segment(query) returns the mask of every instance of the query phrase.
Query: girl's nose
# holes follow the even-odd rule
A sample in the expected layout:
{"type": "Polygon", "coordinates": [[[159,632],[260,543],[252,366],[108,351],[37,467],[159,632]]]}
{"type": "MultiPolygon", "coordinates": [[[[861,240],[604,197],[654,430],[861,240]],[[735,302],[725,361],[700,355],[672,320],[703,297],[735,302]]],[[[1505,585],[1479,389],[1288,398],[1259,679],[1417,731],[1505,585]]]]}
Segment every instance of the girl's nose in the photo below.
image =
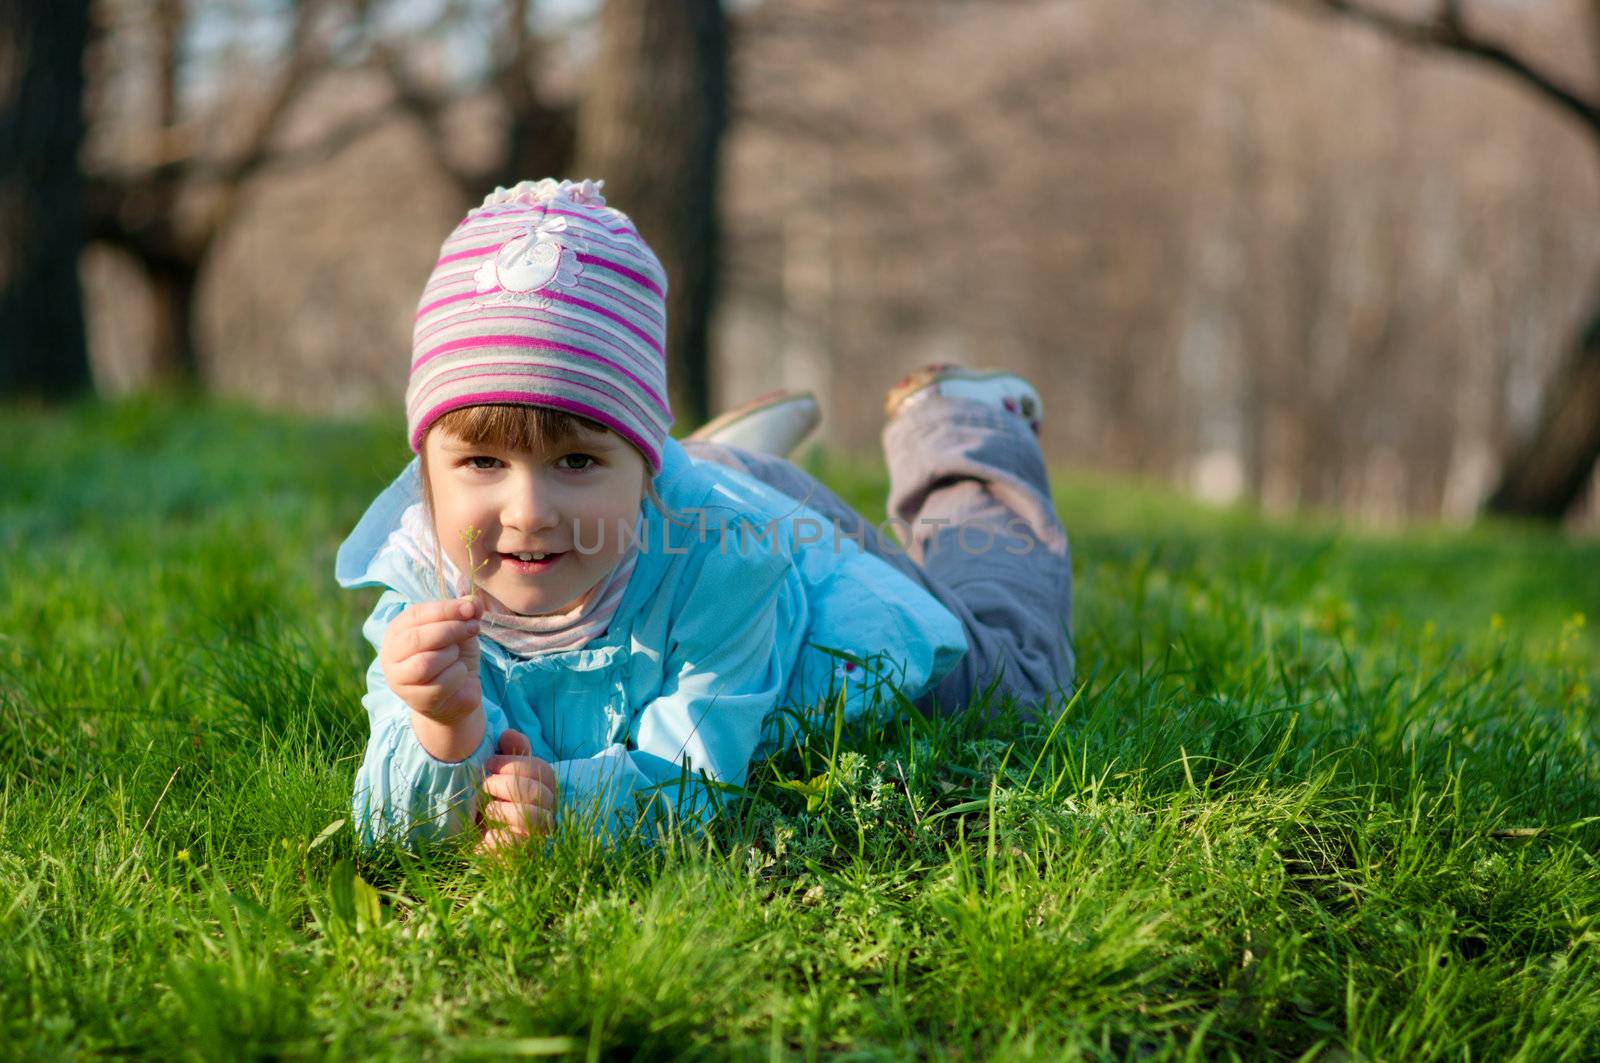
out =
{"type": "Polygon", "coordinates": [[[502,505],[501,522],[503,527],[526,532],[543,530],[559,526],[560,520],[559,511],[554,492],[535,480],[519,478],[502,505]]]}

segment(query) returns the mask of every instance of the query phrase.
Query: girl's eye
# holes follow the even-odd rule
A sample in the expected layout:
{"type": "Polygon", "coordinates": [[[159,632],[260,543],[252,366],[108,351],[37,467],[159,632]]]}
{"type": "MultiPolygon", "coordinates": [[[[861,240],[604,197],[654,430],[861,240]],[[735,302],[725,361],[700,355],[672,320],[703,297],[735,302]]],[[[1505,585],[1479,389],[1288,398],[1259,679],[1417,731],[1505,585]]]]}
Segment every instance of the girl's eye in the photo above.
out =
{"type": "Polygon", "coordinates": [[[498,459],[488,456],[479,455],[466,458],[465,463],[471,468],[482,471],[490,470],[496,467],[498,463],[498,459]]]}
{"type": "Polygon", "coordinates": [[[576,471],[588,468],[597,463],[595,458],[587,454],[573,453],[562,457],[559,461],[563,468],[576,471]]]}

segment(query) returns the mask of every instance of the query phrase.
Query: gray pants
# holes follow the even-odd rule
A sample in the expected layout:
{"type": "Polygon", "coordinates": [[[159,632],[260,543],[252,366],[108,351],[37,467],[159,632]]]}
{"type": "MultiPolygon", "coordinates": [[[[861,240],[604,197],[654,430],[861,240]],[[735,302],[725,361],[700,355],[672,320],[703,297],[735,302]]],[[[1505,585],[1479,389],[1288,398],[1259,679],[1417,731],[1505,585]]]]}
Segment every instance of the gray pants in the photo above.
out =
{"type": "Polygon", "coordinates": [[[1052,699],[1070,697],[1075,665],[1071,639],[1071,570],[1068,540],[1051,503],[1044,459],[1036,438],[1019,418],[977,402],[930,397],[909,406],[884,427],[883,448],[891,478],[887,511],[907,546],[889,540],[815,478],[784,459],[717,444],[693,441],[683,444],[692,458],[733,467],[805,503],[866,544],[865,548],[922,585],[961,620],[970,648],[954,671],[917,702],[925,713],[959,712],[973,696],[994,684],[996,701],[1009,696],[1028,714],[1050,714],[1052,699]]]}

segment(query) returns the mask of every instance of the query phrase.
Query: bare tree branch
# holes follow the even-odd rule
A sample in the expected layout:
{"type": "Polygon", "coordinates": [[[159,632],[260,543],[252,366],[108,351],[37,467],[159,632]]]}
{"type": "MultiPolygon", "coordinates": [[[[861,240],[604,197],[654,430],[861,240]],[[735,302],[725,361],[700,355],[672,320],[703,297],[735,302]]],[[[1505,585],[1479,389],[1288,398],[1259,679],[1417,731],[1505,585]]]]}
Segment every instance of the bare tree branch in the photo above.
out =
{"type": "Polygon", "coordinates": [[[144,165],[102,166],[85,174],[84,215],[88,237],[123,248],[140,263],[149,281],[155,307],[156,338],[151,348],[155,375],[192,382],[200,376],[192,322],[196,285],[210,250],[235,217],[247,182],[269,167],[293,160],[313,160],[330,155],[379,121],[388,104],[346,123],[309,146],[287,150],[279,146],[284,126],[307,89],[333,62],[324,29],[337,0],[292,0],[289,41],[259,105],[242,118],[242,136],[226,154],[201,154],[197,122],[181,117],[176,84],[183,25],[194,7],[183,0],[146,0],[158,24],[154,72],[157,100],[157,151],[144,157],[144,165]],[[197,192],[196,211],[179,210],[180,201],[197,192]]]}
{"type": "Polygon", "coordinates": [[[226,226],[236,208],[241,187],[265,168],[299,158],[309,161],[326,157],[376,124],[376,115],[363,116],[312,145],[286,152],[274,147],[279,131],[307,85],[326,67],[326,56],[315,38],[316,22],[327,6],[326,0],[297,0],[288,55],[264,105],[253,116],[241,148],[226,159],[205,159],[193,151],[193,126],[179,122],[174,88],[177,48],[185,6],[177,0],[160,0],[162,27],[158,72],[161,97],[161,147],[154,165],[120,170],[104,169],[86,175],[88,225],[91,237],[133,248],[150,241],[159,255],[183,254],[179,246],[202,247],[226,226]],[[180,189],[208,185],[218,194],[203,222],[182,235],[174,231],[166,217],[180,189]],[[132,211],[148,219],[142,224],[128,224],[123,206],[129,199],[160,204],[159,209],[132,211]]]}
{"type": "MultiPolygon", "coordinates": [[[[1590,322],[1564,356],[1546,390],[1536,426],[1525,441],[1502,465],[1497,485],[1484,505],[1488,512],[1557,519],[1570,510],[1589,481],[1600,455],[1600,309],[1591,309],[1590,322]]],[[[1298,0],[1385,32],[1389,37],[1414,46],[1465,54],[1499,69],[1580,121],[1588,131],[1592,145],[1600,140],[1600,105],[1504,44],[1478,35],[1470,25],[1463,0],[1440,0],[1431,19],[1419,20],[1367,6],[1358,0],[1298,0]]],[[[1600,0],[1590,0],[1590,23],[1600,24],[1600,0]]]]}
{"type": "Polygon", "coordinates": [[[1504,44],[1478,35],[1471,27],[1465,14],[1462,0],[1442,0],[1432,19],[1420,20],[1370,7],[1358,0],[1277,0],[1286,5],[1300,7],[1319,7],[1355,22],[1377,29],[1398,40],[1416,47],[1437,48],[1473,57],[1506,72],[1580,121],[1593,132],[1600,133],[1600,104],[1562,82],[1555,74],[1537,67],[1531,60],[1504,44]]]}
{"type": "Polygon", "coordinates": [[[242,186],[273,157],[273,143],[287,116],[307,85],[325,66],[327,56],[315,38],[316,22],[326,5],[324,0],[295,0],[295,14],[288,57],[265,106],[257,115],[242,152],[222,168],[221,193],[209,212],[204,228],[209,237],[221,231],[237,209],[242,186]]]}
{"type": "MultiPolygon", "coordinates": [[[[141,242],[150,242],[154,229],[147,225],[132,226],[119,218],[119,205],[130,196],[153,196],[160,199],[175,194],[180,187],[199,187],[237,182],[240,159],[226,160],[177,160],[151,169],[120,171],[103,170],[86,174],[84,180],[90,240],[100,240],[132,250],[141,242]]],[[[246,177],[325,162],[394,117],[394,107],[384,107],[353,117],[315,141],[293,148],[273,151],[257,162],[246,177]]],[[[156,237],[155,242],[169,242],[156,237]]]]}
{"type": "Polygon", "coordinates": [[[432,146],[435,163],[463,193],[477,184],[476,175],[457,164],[445,147],[448,142],[444,128],[444,116],[455,98],[449,93],[432,89],[412,74],[401,51],[384,42],[379,42],[372,47],[372,59],[394,87],[396,104],[423,126],[427,134],[426,140],[432,146]]]}
{"type": "MultiPolygon", "coordinates": [[[[575,132],[575,114],[570,106],[548,102],[535,79],[542,62],[545,43],[530,27],[532,0],[505,0],[502,23],[482,82],[506,106],[507,122],[496,157],[476,168],[462,165],[447,149],[451,139],[446,128],[450,108],[466,95],[460,85],[431,85],[412,70],[407,58],[408,49],[380,40],[371,45],[371,57],[395,88],[397,104],[425,127],[437,167],[456,185],[464,202],[474,201],[489,185],[510,184],[524,177],[565,171],[571,157],[575,132]]],[[[441,32],[453,21],[472,18],[474,13],[452,3],[446,4],[429,32],[441,32]]]]}
{"type": "Polygon", "coordinates": [[[184,0],[155,0],[154,20],[157,32],[156,57],[158,88],[158,125],[163,134],[178,124],[177,76],[181,36],[186,13],[184,0]]]}

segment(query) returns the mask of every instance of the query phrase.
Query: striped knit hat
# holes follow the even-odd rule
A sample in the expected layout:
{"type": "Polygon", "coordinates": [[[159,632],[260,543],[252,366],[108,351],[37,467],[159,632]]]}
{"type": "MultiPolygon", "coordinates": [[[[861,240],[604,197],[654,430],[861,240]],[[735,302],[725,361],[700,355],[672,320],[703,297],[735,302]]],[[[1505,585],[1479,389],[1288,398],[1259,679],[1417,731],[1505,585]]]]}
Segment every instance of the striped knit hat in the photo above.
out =
{"type": "Polygon", "coordinates": [[[600,183],[545,180],[496,189],[447,238],[421,298],[415,320],[412,359],[406,400],[410,446],[419,452],[426,429],[445,412],[472,405],[509,403],[544,406],[580,415],[608,426],[633,444],[659,473],[662,446],[673,420],[665,391],[666,277],[658,260],[626,215],[605,205],[600,183]]]}

